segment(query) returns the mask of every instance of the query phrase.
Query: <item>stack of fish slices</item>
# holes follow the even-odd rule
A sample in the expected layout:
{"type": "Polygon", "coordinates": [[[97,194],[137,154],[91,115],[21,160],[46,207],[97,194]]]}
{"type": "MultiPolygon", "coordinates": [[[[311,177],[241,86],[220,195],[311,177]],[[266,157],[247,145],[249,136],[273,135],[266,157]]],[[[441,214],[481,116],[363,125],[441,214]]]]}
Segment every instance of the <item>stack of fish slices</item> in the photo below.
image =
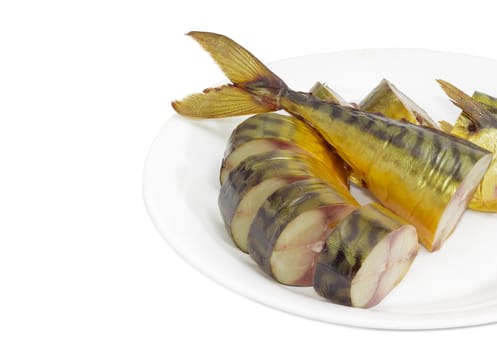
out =
{"type": "Polygon", "coordinates": [[[414,227],[378,204],[369,204],[361,207],[349,192],[346,165],[333,152],[319,134],[303,121],[293,117],[272,113],[254,115],[242,123],[232,132],[221,168],[221,187],[219,205],[227,228],[236,244],[242,251],[247,252],[264,271],[280,283],[296,286],[313,286],[319,294],[336,303],[360,307],[371,307],[381,301],[406,273],[418,250],[417,235],[414,227]]]}

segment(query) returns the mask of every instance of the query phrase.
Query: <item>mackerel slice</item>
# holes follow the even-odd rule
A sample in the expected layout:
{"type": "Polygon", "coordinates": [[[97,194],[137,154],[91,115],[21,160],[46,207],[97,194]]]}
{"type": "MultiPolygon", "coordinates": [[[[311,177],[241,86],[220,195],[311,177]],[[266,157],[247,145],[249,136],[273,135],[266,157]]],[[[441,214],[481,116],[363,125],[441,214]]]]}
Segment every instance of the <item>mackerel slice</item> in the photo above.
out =
{"type": "Polygon", "coordinates": [[[240,164],[243,160],[252,155],[278,150],[291,150],[297,153],[303,153],[311,155],[318,159],[337,173],[344,183],[347,183],[347,176],[344,163],[336,154],[326,141],[324,141],[318,132],[305,122],[296,117],[273,113],[264,113],[253,116],[238,125],[232,133],[228,143],[222,163],[220,173],[220,179],[221,185],[225,182],[230,172],[240,164]]]}
{"type": "Polygon", "coordinates": [[[382,79],[380,83],[359,103],[359,108],[367,112],[378,113],[390,118],[398,120],[403,120],[417,125],[421,125],[437,129],[439,129],[438,123],[432,120],[426,112],[388,80],[382,79]]]}
{"type": "Polygon", "coordinates": [[[469,203],[469,208],[476,210],[490,212],[497,212],[497,98],[481,92],[475,91],[471,97],[453,85],[443,80],[437,80],[443,89],[449,97],[462,111],[456,121],[454,126],[444,121],[440,122],[441,126],[444,131],[453,135],[469,141],[491,152],[492,152],[492,160],[483,178],[476,189],[469,203]]]}
{"type": "Polygon", "coordinates": [[[329,236],[323,249],[319,255],[314,277],[314,288],[318,294],[338,304],[364,308],[368,308],[376,305],[399,283],[407,272],[418,251],[418,242],[416,229],[397,216],[378,204],[371,203],[356,210],[336,226],[329,236]]]}
{"type": "Polygon", "coordinates": [[[342,97],[331,88],[325,84],[320,82],[316,82],[310,91],[312,95],[322,100],[332,103],[344,106],[349,106],[350,104],[342,97]]]}
{"type": "Polygon", "coordinates": [[[301,154],[285,150],[254,155],[248,158],[237,166],[230,174],[221,188],[218,202],[226,228],[231,234],[235,243],[242,251],[247,252],[247,237],[250,226],[259,208],[274,191],[290,183],[307,178],[318,177],[334,184],[337,189],[345,196],[351,197],[346,186],[338,179],[336,174],[316,159],[306,154],[301,154]]]}
{"type": "Polygon", "coordinates": [[[264,203],[259,210],[250,228],[248,236],[248,246],[249,254],[265,272],[279,282],[287,285],[304,286],[312,285],[315,264],[319,253],[322,249],[325,241],[331,230],[337,223],[358,207],[358,203],[349,196],[344,196],[341,192],[322,180],[314,178],[295,182],[281,188],[272,194],[264,203]]]}

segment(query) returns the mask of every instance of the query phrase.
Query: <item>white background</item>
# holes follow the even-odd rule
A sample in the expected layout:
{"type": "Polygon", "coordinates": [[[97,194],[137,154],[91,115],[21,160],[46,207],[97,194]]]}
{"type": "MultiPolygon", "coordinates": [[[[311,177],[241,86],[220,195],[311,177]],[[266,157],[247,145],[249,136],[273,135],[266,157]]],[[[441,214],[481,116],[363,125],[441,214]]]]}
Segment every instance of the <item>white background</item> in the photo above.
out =
{"type": "Polygon", "coordinates": [[[220,349],[312,349],[341,347],[402,348],[472,346],[496,333],[497,325],[442,331],[416,332],[371,331],[310,321],[265,307],[232,293],[198,273],[174,253],[155,230],[144,208],[141,185],[143,164],[154,137],[173,112],[170,101],[218,82],[224,77],[202,50],[183,34],[191,30],[219,31],[242,43],[265,62],[301,55],[357,48],[388,47],[413,47],[465,53],[497,59],[495,40],[495,11],[484,1],[328,1],[324,2],[216,1],[85,1],[1,1],[0,11],[0,349],[177,349],[214,347],[220,349]]]}

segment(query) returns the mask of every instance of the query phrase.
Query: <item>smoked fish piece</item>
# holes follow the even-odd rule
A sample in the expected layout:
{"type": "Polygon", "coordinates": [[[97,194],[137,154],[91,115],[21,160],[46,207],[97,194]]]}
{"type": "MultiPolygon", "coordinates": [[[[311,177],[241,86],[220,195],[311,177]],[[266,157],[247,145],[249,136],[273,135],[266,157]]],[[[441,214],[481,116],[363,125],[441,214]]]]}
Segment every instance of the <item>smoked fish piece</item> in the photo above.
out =
{"type": "Polygon", "coordinates": [[[317,258],[331,229],[351,212],[357,208],[358,204],[348,196],[344,196],[329,184],[318,178],[312,178],[295,182],[282,187],[272,194],[263,204],[258,211],[250,228],[248,236],[248,246],[249,254],[267,274],[279,282],[284,284],[298,286],[312,286],[314,271],[317,258]]]}
{"type": "Polygon", "coordinates": [[[320,82],[316,82],[311,89],[310,92],[315,97],[331,103],[346,106],[350,105],[346,100],[337,93],[335,91],[325,84],[320,82]]]}
{"type": "MultiPolygon", "coordinates": [[[[311,90],[311,94],[316,97],[325,101],[347,106],[352,106],[367,112],[380,114],[386,117],[397,120],[409,122],[413,124],[426,126],[438,129],[440,128],[438,124],[430,118],[426,111],[419,106],[411,99],[402,92],[396,86],[386,79],[382,79],[378,85],[358,104],[349,104],[332,90],[318,81],[311,90]]],[[[350,181],[355,184],[361,187],[366,187],[365,181],[360,178],[358,174],[352,172],[350,175],[350,181]]]]}
{"type": "Polygon", "coordinates": [[[383,116],[325,102],[307,93],[292,90],[277,76],[248,51],[232,40],[223,35],[205,32],[189,32],[190,36],[196,40],[215,60],[232,83],[189,96],[182,100],[172,102],[173,108],[181,115],[194,118],[215,118],[251,114],[255,110],[274,111],[282,109],[293,115],[302,117],[319,132],[338,154],[365,182],[367,188],[380,203],[415,226],[421,243],[430,251],[439,249],[455,228],[475,190],[489,166],[492,156],[490,152],[474,144],[438,130],[390,119],[383,116]],[[228,93],[231,99],[225,98],[228,93]]]}
{"type": "MultiPolygon", "coordinates": [[[[310,93],[315,97],[324,101],[345,106],[359,107],[348,103],[333,90],[326,85],[320,82],[316,82],[312,88],[311,87],[310,93]]],[[[349,178],[350,182],[360,187],[366,187],[364,180],[360,178],[358,174],[354,173],[349,167],[347,173],[349,174],[349,178]]]]}
{"type": "Polygon", "coordinates": [[[402,121],[406,121],[415,124],[439,129],[438,124],[430,118],[426,111],[419,106],[411,99],[400,90],[396,86],[386,79],[382,79],[378,85],[359,103],[359,109],[367,112],[378,113],[390,118],[402,121]]]}
{"type": "Polygon", "coordinates": [[[301,154],[286,150],[280,150],[267,153],[259,154],[249,157],[238,165],[230,174],[221,188],[218,200],[219,207],[226,227],[230,233],[237,247],[244,252],[248,252],[247,243],[247,238],[250,226],[258,210],[267,198],[278,189],[291,183],[299,180],[311,178],[320,178],[333,185],[336,190],[353,203],[355,202],[344,183],[328,168],[313,157],[306,154],[301,154]]]}
{"type": "Polygon", "coordinates": [[[313,282],[314,288],[318,294],[338,304],[364,308],[373,307],[386,297],[391,290],[401,281],[409,269],[418,251],[418,242],[415,228],[399,217],[377,203],[370,203],[359,208],[336,225],[329,235],[323,249],[318,255],[313,282]]]}
{"type": "Polygon", "coordinates": [[[454,126],[446,122],[441,123],[445,131],[451,134],[471,142],[491,152],[493,156],[491,163],[482,180],[478,186],[469,204],[469,208],[480,211],[491,212],[497,212],[497,158],[496,154],[497,150],[497,99],[491,96],[476,90],[471,97],[453,85],[443,80],[438,80],[439,84],[456,105],[463,109],[454,126]]]}
{"type": "Polygon", "coordinates": [[[262,113],[253,116],[240,123],[233,131],[230,137],[221,166],[220,177],[221,186],[225,181],[230,173],[242,161],[252,155],[279,150],[291,150],[297,153],[305,153],[313,156],[330,168],[330,172],[336,173],[339,179],[346,185],[348,184],[346,166],[344,162],[321,136],[309,125],[301,119],[286,115],[273,113],[262,113]]]}

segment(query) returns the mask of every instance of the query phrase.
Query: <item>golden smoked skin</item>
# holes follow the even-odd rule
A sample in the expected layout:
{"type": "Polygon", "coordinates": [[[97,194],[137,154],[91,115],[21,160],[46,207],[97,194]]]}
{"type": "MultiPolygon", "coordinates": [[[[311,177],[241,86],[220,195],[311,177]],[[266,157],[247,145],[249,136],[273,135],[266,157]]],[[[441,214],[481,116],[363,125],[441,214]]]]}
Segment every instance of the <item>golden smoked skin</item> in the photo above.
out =
{"type": "Polygon", "coordinates": [[[449,123],[445,122],[441,123],[446,132],[469,141],[493,153],[493,158],[489,168],[480,184],[477,188],[469,204],[469,208],[480,211],[493,212],[497,212],[497,122],[497,99],[480,92],[475,92],[472,97],[469,96],[451,84],[445,81],[439,80],[440,85],[456,105],[460,106],[463,110],[453,127],[449,123]],[[486,115],[482,119],[480,115],[486,115]]]}
{"type": "Polygon", "coordinates": [[[406,121],[418,125],[422,125],[432,127],[437,129],[439,128],[438,124],[431,119],[426,112],[403,93],[394,85],[386,79],[383,79],[359,104],[359,109],[373,113],[378,113],[393,119],[406,121]]]}
{"type": "Polygon", "coordinates": [[[310,92],[312,95],[318,98],[331,103],[346,106],[351,106],[346,100],[333,90],[325,84],[320,82],[316,82],[311,89],[310,92]]]}
{"type": "Polygon", "coordinates": [[[344,219],[335,227],[326,241],[324,248],[319,254],[317,261],[313,284],[317,293],[335,303],[344,305],[368,308],[373,306],[380,302],[401,280],[407,272],[418,251],[418,245],[415,228],[402,219],[376,203],[370,203],[359,208],[344,219]]]}
{"type": "Polygon", "coordinates": [[[336,154],[316,130],[301,119],[286,115],[273,113],[262,113],[253,116],[240,123],[233,131],[228,142],[222,164],[220,178],[222,186],[230,171],[242,161],[240,154],[247,156],[279,149],[289,149],[297,153],[306,153],[320,161],[330,169],[345,185],[348,186],[348,174],[345,163],[336,154]]]}
{"type": "Polygon", "coordinates": [[[333,169],[319,161],[311,155],[296,153],[290,150],[279,150],[271,152],[259,154],[249,157],[239,164],[230,174],[221,188],[218,202],[227,230],[232,234],[235,244],[242,250],[247,252],[246,236],[251,222],[250,216],[254,215],[261,204],[260,199],[266,199],[275,189],[302,179],[311,178],[319,178],[328,183],[339,196],[348,199],[350,203],[356,203],[346,185],[333,169]],[[234,220],[238,218],[246,218],[242,222],[250,224],[234,227],[234,220]],[[252,193],[250,199],[246,200],[248,194],[252,193]],[[268,187],[266,181],[273,183],[268,187]]]}
{"type": "Polygon", "coordinates": [[[173,101],[172,106],[181,115],[198,118],[225,117],[252,113],[254,109],[272,111],[283,109],[292,114],[302,117],[317,130],[334,148],[339,156],[366,182],[366,186],[383,205],[415,226],[421,243],[430,251],[439,249],[446,238],[452,233],[470,198],[468,194],[472,193],[481,179],[491,160],[491,153],[471,143],[436,130],[390,119],[377,115],[325,102],[314,97],[310,94],[293,91],[278,77],[249,52],[231,39],[219,34],[202,32],[190,32],[191,36],[212,56],[232,83],[216,89],[209,89],[200,94],[191,95],[180,101],[173,101]],[[227,103],[226,95],[232,96],[227,103]],[[223,103],[222,108],[217,105],[223,103]]]}
{"type": "Polygon", "coordinates": [[[346,109],[307,98],[290,92],[289,96],[281,99],[281,105],[287,111],[311,118],[314,125],[333,146],[342,158],[365,182],[367,187],[382,204],[410,222],[416,227],[421,242],[428,250],[437,250],[442,242],[434,241],[440,218],[465,176],[472,169],[475,160],[484,155],[484,151],[468,143],[454,142],[454,138],[449,138],[442,133],[429,128],[425,128],[352,109],[346,109]]]}
{"type": "MultiPolygon", "coordinates": [[[[382,79],[380,83],[357,105],[357,109],[372,113],[379,114],[392,119],[408,122],[413,124],[427,126],[439,129],[439,126],[430,118],[426,112],[386,79],[382,79]]],[[[318,81],[311,90],[312,95],[322,100],[345,106],[354,106],[350,104],[338,102],[339,96],[332,90],[318,81]]],[[[350,178],[351,182],[361,187],[367,187],[365,182],[357,173],[351,173],[350,178]]]]}

